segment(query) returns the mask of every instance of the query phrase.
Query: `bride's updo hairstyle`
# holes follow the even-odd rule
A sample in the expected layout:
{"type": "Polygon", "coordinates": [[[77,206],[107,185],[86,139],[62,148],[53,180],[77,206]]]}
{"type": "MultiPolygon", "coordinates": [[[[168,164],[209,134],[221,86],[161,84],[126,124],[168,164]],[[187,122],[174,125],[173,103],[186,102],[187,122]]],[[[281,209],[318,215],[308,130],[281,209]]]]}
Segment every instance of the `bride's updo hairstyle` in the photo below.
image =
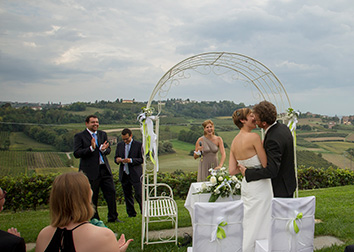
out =
{"type": "Polygon", "coordinates": [[[87,221],[93,216],[94,210],[91,201],[92,194],[91,193],[91,189],[88,178],[81,172],[68,172],[70,173],[65,173],[56,177],[52,185],[50,196],[50,200],[49,205],[50,205],[51,225],[54,227],[62,227],[66,226],[70,223],[78,223],[82,222],[87,221]]]}
{"type": "Polygon", "coordinates": [[[242,124],[241,120],[247,120],[247,116],[251,113],[252,113],[252,110],[248,108],[243,108],[234,111],[232,117],[235,125],[240,129],[243,127],[243,122],[242,124]]]}
{"type": "MultiPolygon", "coordinates": [[[[202,125],[205,130],[205,127],[209,124],[211,124],[213,127],[214,128],[214,123],[209,119],[207,120],[205,120],[202,124],[202,125]]],[[[213,129],[213,132],[212,132],[214,136],[215,133],[213,129]]],[[[205,131],[204,134],[205,135],[206,135],[205,131]]]]}

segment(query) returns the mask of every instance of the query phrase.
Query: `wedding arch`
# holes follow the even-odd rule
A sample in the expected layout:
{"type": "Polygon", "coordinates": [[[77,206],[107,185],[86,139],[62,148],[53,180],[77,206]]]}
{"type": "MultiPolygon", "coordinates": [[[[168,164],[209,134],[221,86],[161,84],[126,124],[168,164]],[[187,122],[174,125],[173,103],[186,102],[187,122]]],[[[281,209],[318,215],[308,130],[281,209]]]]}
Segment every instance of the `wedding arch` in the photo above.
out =
{"type": "MultiPolygon", "coordinates": [[[[205,75],[211,74],[220,75],[229,75],[236,82],[241,82],[246,87],[251,88],[251,93],[254,99],[258,101],[266,100],[271,102],[276,106],[278,113],[278,119],[285,122],[289,121],[296,125],[295,118],[289,116],[289,110],[292,112],[290,100],[283,85],[273,72],[262,63],[250,57],[238,53],[220,52],[209,52],[192,56],[180,62],[167,71],[157,83],[152,92],[146,106],[143,110],[143,113],[139,115],[143,134],[143,143],[145,155],[143,170],[143,200],[145,209],[142,220],[142,249],[144,244],[157,243],[155,242],[150,242],[148,237],[150,217],[146,213],[150,210],[148,205],[153,205],[150,200],[160,199],[158,194],[159,190],[156,188],[157,182],[157,173],[159,169],[158,156],[159,118],[162,108],[162,100],[166,98],[169,92],[173,86],[178,86],[182,80],[190,79],[192,72],[205,75]],[[157,97],[157,111],[152,107],[152,103],[157,97]]],[[[158,242],[177,242],[177,213],[173,216],[168,216],[170,221],[175,224],[175,235],[164,240],[160,237],[158,242]]],[[[172,200],[167,204],[172,204],[170,212],[178,210],[174,208],[173,195],[172,200]]],[[[166,221],[166,215],[162,214],[161,217],[162,221],[166,221]]],[[[172,189],[168,185],[164,185],[172,193],[172,189]]],[[[295,151],[295,168],[297,167],[296,160],[296,148],[295,151]]],[[[166,191],[163,191],[162,197],[166,197],[166,191]]],[[[294,130],[293,134],[295,134],[295,126],[294,130]]]]}

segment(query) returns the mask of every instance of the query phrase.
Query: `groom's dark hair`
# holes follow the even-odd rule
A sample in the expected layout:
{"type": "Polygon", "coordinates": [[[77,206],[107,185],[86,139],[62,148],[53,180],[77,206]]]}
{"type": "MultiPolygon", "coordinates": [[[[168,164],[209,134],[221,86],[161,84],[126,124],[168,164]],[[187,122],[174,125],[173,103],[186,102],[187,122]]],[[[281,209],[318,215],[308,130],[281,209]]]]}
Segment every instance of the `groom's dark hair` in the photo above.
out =
{"type": "Polygon", "coordinates": [[[258,115],[260,120],[260,121],[265,122],[269,125],[273,124],[276,121],[277,117],[277,111],[275,105],[267,101],[263,101],[258,104],[255,105],[253,109],[254,113],[258,115]]]}

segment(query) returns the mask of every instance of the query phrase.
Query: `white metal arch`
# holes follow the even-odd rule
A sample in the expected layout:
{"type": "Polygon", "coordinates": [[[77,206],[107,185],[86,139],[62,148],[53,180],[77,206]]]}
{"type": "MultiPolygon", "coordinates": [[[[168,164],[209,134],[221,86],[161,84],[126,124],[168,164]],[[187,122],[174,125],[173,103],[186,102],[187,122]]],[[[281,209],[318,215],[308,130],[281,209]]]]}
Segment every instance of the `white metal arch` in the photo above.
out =
{"type": "Polygon", "coordinates": [[[275,104],[279,113],[285,112],[287,108],[291,107],[291,103],[283,85],[273,72],[262,63],[250,57],[238,53],[218,52],[209,52],[196,55],[188,58],[178,63],[165,73],[153,89],[146,107],[150,108],[151,104],[157,94],[159,100],[166,97],[171,87],[179,84],[180,80],[187,79],[191,76],[185,72],[188,70],[193,70],[201,74],[208,74],[213,73],[217,75],[222,75],[231,72],[233,73],[232,79],[241,81],[254,87],[256,92],[252,94],[258,101],[267,100],[275,104]]]}

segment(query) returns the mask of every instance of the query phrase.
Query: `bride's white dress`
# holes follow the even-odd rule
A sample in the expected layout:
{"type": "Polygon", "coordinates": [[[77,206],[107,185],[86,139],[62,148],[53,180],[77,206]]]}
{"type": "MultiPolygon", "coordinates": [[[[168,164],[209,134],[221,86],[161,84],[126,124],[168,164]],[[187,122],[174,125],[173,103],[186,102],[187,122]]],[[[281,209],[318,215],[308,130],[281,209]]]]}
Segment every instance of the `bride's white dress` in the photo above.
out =
{"type": "MultiPolygon", "coordinates": [[[[241,198],[244,204],[243,239],[243,252],[254,252],[256,240],[268,239],[271,217],[271,203],[273,196],[271,181],[271,179],[262,179],[257,181],[247,182],[243,177],[241,188],[241,198]]],[[[248,169],[263,169],[260,161],[257,155],[245,160],[236,160],[248,169]]]]}

